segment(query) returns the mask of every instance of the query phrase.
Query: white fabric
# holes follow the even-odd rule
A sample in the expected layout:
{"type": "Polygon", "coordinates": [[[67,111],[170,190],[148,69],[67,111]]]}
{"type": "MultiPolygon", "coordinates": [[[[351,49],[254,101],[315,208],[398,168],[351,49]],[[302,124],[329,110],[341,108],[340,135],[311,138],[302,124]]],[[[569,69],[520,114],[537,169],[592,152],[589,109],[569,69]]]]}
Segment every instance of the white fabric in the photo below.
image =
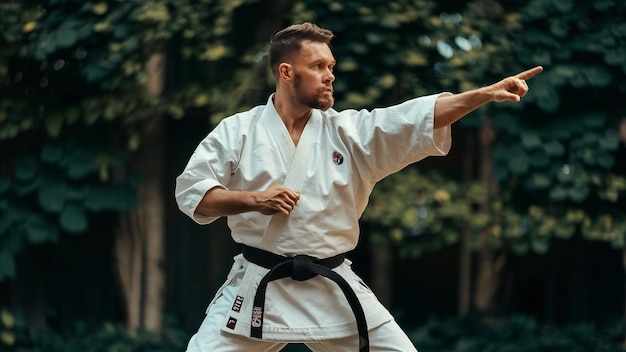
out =
{"type": "MultiPolygon", "coordinates": [[[[203,322],[198,331],[190,340],[186,352],[277,352],[282,350],[288,343],[254,339],[227,333],[221,331],[221,323],[227,316],[231,307],[231,303],[237,292],[237,285],[227,286],[211,305],[208,310],[207,317],[203,322]]],[[[370,343],[370,352],[413,352],[417,351],[408,337],[397,324],[395,320],[391,320],[369,331],[370,343]]],[[[312,352],[353,352],[357,350],[358,338],[355,331],[353,335],[339,339],[333,339],[317,341],[303,341],[312,352]]]]}
{"type": "MultiPolygon", "coordinates": [[[[358,221],[365,208],[374,185],[384,177],[426,157],[447,154],[451,145],[450,127],[433,130],[434,105],[437,95],[413,99],[392,107],[368,111],[347,110],[340,112],[331,109],[325,112],[314,110],[304,130],[298,148],[302,148],[302,141],[311,140],[315,144],[307,157],[308,163],[303,175],[300,200],[285,222],[273,252],[284,255],[307,254],[321,259],[353,250],[358,241],[359,232],[358,221]]],[[[176,197],[180,209],[198,223],[207,224],[216,219],[193,214],[205,192],[215,187],[239,190],[264,190],[274,183],[283,183],[297,150],[275,109],[270,96],[267,104],[225,119],[200,143],[182,174],[177,178],[176,197]]],[[[281,341],[308,341],[348,337],[357,333],[354,316],[337,285],[322,276],[304,282],[282,279],[270,283],[267,290],[263,331],[263,339],[281,341]]],[[[224,288],[238,288],[230,307],[238,295],[243,298],[239,311],[231,309],[221,323],[223,331],[249,337],[252,300],[252,293],[267,270],[250,263],[238,256],[224,288]],[[234,329],[227,327],[228,320],[237,320],[234,329]]],[[[234,241],[258,248],[271,217],[255,212],[229,216],[228,221],[234,241]]],[[[336,269],[354,288],[365,311],[369,328],[373,328],[393,319],[374,295],[351,270],[347,261],[336,269]]]]}

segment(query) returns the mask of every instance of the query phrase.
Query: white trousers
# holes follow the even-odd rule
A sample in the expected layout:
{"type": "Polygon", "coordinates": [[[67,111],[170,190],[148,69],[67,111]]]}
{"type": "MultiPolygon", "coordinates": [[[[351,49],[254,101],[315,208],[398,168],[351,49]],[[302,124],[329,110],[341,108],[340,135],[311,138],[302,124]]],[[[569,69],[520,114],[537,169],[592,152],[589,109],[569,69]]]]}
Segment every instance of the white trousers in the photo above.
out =
{"type": "MultiPolygon", "coordinates": [[[[277,352],[283,349],[287,344],[286,342],[264,341],[227,333],[221,331],[221,325],[224,321],[231,305],[224,299],[221,303],[219,299],[209,308],[206,316],[197,333],[191,337],[186,352],[277,352]]],[[[375,328],[369,330],[370,352],[418,352],[407,335],[398,325],[394,319],[375,328]]],[[[353,352],[358,351],[358,340],[356,330],[354,335],[347,338],[301,342],[314,352],[353,352]]]]}

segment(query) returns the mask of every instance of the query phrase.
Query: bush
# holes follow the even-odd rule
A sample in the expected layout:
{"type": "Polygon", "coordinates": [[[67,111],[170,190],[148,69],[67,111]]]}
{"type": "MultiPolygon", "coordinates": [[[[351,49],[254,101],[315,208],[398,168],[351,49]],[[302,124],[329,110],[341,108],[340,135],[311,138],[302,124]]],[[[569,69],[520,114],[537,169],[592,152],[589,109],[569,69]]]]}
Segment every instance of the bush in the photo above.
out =
{"type": "MultiPolygon", "coordinates": [[[[76,323],[73,327],[65,328],[60,331],[51,330],[42,332],[28,326],[19,314],[13,314],[3,308],[2,331],[4,337],[0,341],[0,351],[29,352],[165,352],[184,351],[188,336],[177,328],[166,328],[162,338],[158,338],[155,334],[147,331],[141,331],[134,333],[129,333],[125,327],[118,323],[106,322],[96,325],[92,325],[82,322],[76,323]],[[11,323],[7,326],[6,321],[11,323]]],[[[177,325],[171,322],[167,325],[177,325]]]]}
{"type": "Polygon", "coordinates": [[[420,351],[445,352],[562,352],[574,352],[578,351],[593,352],[625,352],[620,345],[623,331],[623,322],[617,322],[601,328],[589,323],[583,323],[560,326],[547,325],[541,326],[531,317],[517,315],[503,320],[482,320],[476,316],[466,319],[449,318],[445,319],[432,319],[409,335],[420,351]]]}

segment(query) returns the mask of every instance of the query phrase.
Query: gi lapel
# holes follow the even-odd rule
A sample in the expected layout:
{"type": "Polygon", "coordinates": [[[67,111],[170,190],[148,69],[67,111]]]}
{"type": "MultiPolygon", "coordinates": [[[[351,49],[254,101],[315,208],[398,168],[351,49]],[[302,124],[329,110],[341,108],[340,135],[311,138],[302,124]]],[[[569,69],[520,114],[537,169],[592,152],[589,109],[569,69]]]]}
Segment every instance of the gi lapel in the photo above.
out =
{"type": "MultiPolygon", "coordinates": [[[[283,185],[288,188],[296,190],[300,190],[304,185],[306,169],[310,160],[309,158],[315,145],[315,137],[319,128],[321,119],[321,114],[318,110],[314,110],[306,125],[291,160],[283,185]]],[[[289,216],[279,213],[273,215],[264,233],[260,244],[260,248],[267,251],[273,252],[278,239],[289,216]]],[[[289,136],[282,133],[280,142],[284,148],[294,148],[293,142],[289,136]]]]}

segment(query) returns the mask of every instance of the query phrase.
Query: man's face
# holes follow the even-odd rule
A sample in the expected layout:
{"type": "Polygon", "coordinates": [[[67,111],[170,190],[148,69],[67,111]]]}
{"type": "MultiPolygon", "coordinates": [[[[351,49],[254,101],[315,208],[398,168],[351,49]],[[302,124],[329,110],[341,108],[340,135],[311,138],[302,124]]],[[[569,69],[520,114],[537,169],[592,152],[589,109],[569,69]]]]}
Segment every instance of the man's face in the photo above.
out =
{"type": "Polygon", "coordinates": [[[325,111],[334,106],[334,101],[332,83],[335,78],[333,71],[336,62],[328,45],[324,43],[308,41],[304,41],[298,54],[294,55],[293,66],[294,72],[293,91],[294,97],[300,104],[325,111]]]}

